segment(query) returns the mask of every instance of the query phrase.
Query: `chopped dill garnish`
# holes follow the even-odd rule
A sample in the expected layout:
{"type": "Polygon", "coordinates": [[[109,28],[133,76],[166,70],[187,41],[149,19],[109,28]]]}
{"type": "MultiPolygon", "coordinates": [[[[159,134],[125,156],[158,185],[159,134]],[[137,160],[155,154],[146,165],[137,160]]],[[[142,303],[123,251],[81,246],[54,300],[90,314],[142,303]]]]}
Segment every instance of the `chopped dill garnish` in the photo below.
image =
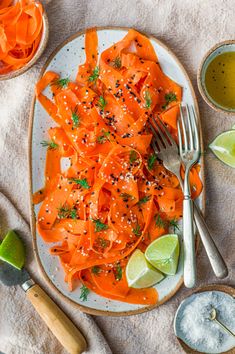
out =
{"type": "Polygon", "coordinates": [[[77,107],[76,105],[74,112],[73,110],[71,118],[73,122],[73,126],[77,128],[79,126],[80,122],[80,116],[79,116],[77,107]]]}
{"type": "Polygon", "coordinates": [[[77,217],[77,211],[74,207],[74,209],[71,209],[70,212],[70,216],[72,219],[76,219],[77,217]]]}
{"type": "Polygon", "coordinates": [[[87,301],[87,298],[90,291],[85,285],[82,285],[81,289],[80,289],[81,291],[80,296],[79,298],[83,301],[87,301]]]}
{"type": "Polygon", "coordinates": [[[98,266],[93,266],[91,270],[92,273],[96,275],[97,275],[101,272],[101,268],[98,266]]]}
{"type": "Polygon", "coordinates": [[[110,133],[109,131],[104,131],[106,130],[102,129],[102,132],[103,134],[99,136],[98,135],[97,142],[101,144],[106,142],[109,141],[110,133]]]}
{"type": "Polygon", "coordinates": [[[92,219],[92,220],[95,225],[95,232],[100,232],[108,229],[108,225],[101,222],[100,219],[92,219]]]}
{"type": "Polygon", "coordinates": [[[166,226],[166,222],[163,220],[159,214],[157,214],[154,216],[155,222],[155,226],[160,228],[164,228],[166,226]]]}
{"type": "Polygon", "coordinates": [[[143,204],[147,202],[151,199],[151,196],[149,195],[147,196],[145,196],[139,200],[138,205],[139,205],[143,204]]]}
{"type": "Polygon", "coordinates": [[[165,95],[165,103],[162,107],[162,109],[166,109],[169,103],[175,101],[177,101],[177,98],[175,93],[171,92],[170,92],[166,94],[165,95]]]}
{"type": "Polygon", "coordinates": [[[107,101],[105,100],[103,96],[100,96],[99,100],[98,101],[98,105],[101,110],[105,110],[104,109],[107,104],[107,101]]]}
{"type": "Polygon", "coordinates": [[[173,227],[174,233],[176,233],[176,229],[178,231],[180,231],[178,224],[178,222],[176,218],[173,218],[173,219],[169,221],[169,226],[173,227]]]}
{"type": "Polygon", "coordinates": [[[51,140],[52,141],[45,141],[45,140],[40,143],[43,147],[46,147],[50,149],[54,149],[58,148],[58,146],[55,142],[51,140]]]}
{"type": "Polygon", "coordinates": [[[135,198],[133,196],[127,193],[121,193],[120,196],[123,200],[124,202],[128,202],[129,199],[133,200],[135,198]]]}
{"type": "Polygon", "coordinates": [[[108,247],[109,243],[109,240],[107,240],[103,238],[98,238],[98,241],[101,247],[104,248],[108,247]]]}
{"type": "Polygon", "coordinates": [[[88,183],[86,178],[82,179],[70,178],[70,182],[71,181],[81,186],[85,189],[89,189],[90,187],[88,183]]]}
{"type": "Polygon", "coordinates": [[[92,74],[88,77],[88,81],[91,82],[96,83],[97,80],[99,76],[99,67],[95,67],[92,72],[92,74]]]}
{"type": "Polygon", "coordinates": [[[122,57],[118,56],[113,60],[113,66],[118,69],[120,69],[122,66],[121,58],[122,57]]]}
{"type": "Polygon", "coordinates": [[[151,154],[148,158],[147,163],[148,169],[151,170],[153,169],[155,161],[157,160],[157,156],[155,154],[151,154]]]}
{"type": "Polygon", "coordinates": [[[77,210],[75,208],[71,208],[71,209],[67,207],[62,207],[58,208],[58,217],[61,219],[69,218],[76,219],[77,217],[77,210]]]}
{"type": "Polygon", "coordinates": [[[65,88],[67,87],[69,82],[70,82],[70,79],[68,78],[63,78],[65,79],[61,78],[63,79],[58,79],[53,81],[51,84],[52,85],[54,85],[58,87],[59,88],[65,88]]]}
{"type": "Polygon", "coordinates": [[[131,149],[129,158],[130,164],[132,164],[138,159],[138,155],[136,151],[134,150],[132,150],[131,149]]]}
{"type": "Polygon", "coordinates": [[[132,231],[137,237],[141,236],[142,233],[141,228],[139,224],[137,224],[132,230],[132,231]]]}
{"type": "Polygon", "coordinates": [[[145,91],[144,100],[145,98],[145,108],[149,109],[151,107],[152,101],[151,96],[149,92],[150,91],[145,91]]]}
{"type": "Polygon", "coordinates": [[[120,264],[116,264],[118,265],[115,267],[114,268],[114,272],[115,278],[118,282],[119,281],[122,279],[122,266],[121,268],[120,264]]]}

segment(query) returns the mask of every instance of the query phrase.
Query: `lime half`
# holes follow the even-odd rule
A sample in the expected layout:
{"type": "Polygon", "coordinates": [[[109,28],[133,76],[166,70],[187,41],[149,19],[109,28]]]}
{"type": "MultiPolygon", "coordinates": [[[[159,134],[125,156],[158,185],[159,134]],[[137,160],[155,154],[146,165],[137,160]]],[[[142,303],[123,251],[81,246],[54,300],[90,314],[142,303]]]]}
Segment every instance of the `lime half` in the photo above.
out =
{"type": "Polygon", "coordinates": [[[24,266],[25,260],[25,251],[24,246],[22,241],[16,233],[12,230],[10,230],[5,237],[0,245],[0,259],[10,264],[18,269],[20,269],[24,266]]]}
{"type": "Polygon", "coordinates": [[[127,280],[129,287],[136,288],[145,288],[150,287],[155,284],[159,282],[164,278],[163,274],[156,270],[152,265],[148,263],[143,253],[138,249],[132,254],[132,255],[129,260],[126,269],[126,274],[127,280]]]}
{"type": "Polygon", "coordinates": [[[162,272],[168,275],[173,275],[176,273],[177,269],[180,250],[179,241],[178,235],[174,234],[167,234],[153,241],[147,248],[145,252],[145,256],[148,261],[156,268],[162,272]]]}
{"type": "Polygon", "coordinates": [[[215,139],[209,146],[212,151],[221,161],[230,166],[234,168],[235,168],[235,131],[234,129],[232,130],[226,131],[216,137],[215,139]]]}

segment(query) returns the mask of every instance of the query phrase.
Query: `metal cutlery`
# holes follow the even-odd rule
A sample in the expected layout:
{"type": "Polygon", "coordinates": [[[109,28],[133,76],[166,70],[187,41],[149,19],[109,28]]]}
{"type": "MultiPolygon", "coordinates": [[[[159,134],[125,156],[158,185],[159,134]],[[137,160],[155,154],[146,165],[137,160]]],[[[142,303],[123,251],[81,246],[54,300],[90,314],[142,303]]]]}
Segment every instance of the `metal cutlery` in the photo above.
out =
{"type": "MultiPolygon", "coordinates": [[[[170,133],[166,127],[162,122],[158,116],[155,121],[154,119],[150,122],[150,127],[153,133],[154,138],[152,141],[152,146],[159,159],[163,160],[163,165],[178,178],[180,185],[183,190],[183,181],[180,173],[181,159],[179,155],[179,150],[178,146],[172,137],[170,133]]],[[[201,213],[198,208],[196,203],[194,203],[194,219],[203,244],[205,248],[208,257],[213,270],[215,274],[218,278],[222,278],[226,277],[228,273],[226,265],[216,245],[213,240],[209,230],[203,217],[201,213]]]]}
{"type": "Polygon", "coordinates": [[[35,283],[25,268],[19,270],[7,263],[1,261],[0,268],[0,281],[7,286],[11,286],[20,285],[25,292],[28,299],[49,328],[67,351],[71,354],[79,354],[85,351],[87,347],[86,340],[78,329],[66,315],[46,293],[39,285],[35,283]]]}
{"type": "Polygon", "coordinates": [[[217,312],[215,308],[212,308],[209,315],[209,320],[216,322],[221,328],[229,334],[233,336],[234,337],[235,337],[235,333],[233,332],[219,320],[218,320],[217,316],[217,312]]]}
{"type": "Polygon", "coordinates": [[[193,224],[193,204],[191,196],[191,190],[189,180],[189,173],[193,165],[198,161],[200,154],[199,138],[195,115],[192,109],[190,113],[188,106],[186,106],[185,113],[180,105],[180,119],[177,123],[179,144],[179,151],[182,163],[183,163],[185,172],[183,190],[184,197],[183,204],[183,230],[184,252],[184,283],[186,287],[193,288],[196,283],[196,268],[195,245],[195,236],[193,224]]]}

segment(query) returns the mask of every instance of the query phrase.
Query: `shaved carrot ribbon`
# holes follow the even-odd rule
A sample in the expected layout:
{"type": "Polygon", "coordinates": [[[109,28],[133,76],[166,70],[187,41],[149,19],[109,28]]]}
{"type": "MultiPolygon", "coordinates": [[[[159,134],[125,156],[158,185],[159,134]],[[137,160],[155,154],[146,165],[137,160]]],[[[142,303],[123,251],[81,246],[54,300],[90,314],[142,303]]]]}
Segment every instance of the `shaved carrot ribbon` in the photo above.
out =
{"type": "MultiPolygon", "coordinates": [[[[103,52],[98,64],[98,41],[96,29],[87,31],[85,39],[86,62],[78,68],[76,82],[70,82],[53,72],[46,72],[36,85],[36,97],[57,125],[48,131],[51,143],[47,151],[44,187],[34,195],[34,203],[42,202],[37,221],[38,232],[45,242],[58,242],[51,249],[51,254],[59,257],[65,273],[65,280],[72,291],[77,279],[97,294],[112,299],[136,304],[153,305],[159,300],[156,289],[130,289],[125,276],[125,269],[130,256],[137,247],[143,251],[153,240],[168,232],[171,219],[175,221],[182,217],[182,207],[183,195],[177,178],[165,169],[154,153],[151,147],[152,134],[148,130],[147,122],[159,114],[177,141],[177,121],[182,93],[181,87],[165,75],[160,68],[157,57],[149,39],[134,30],[130,30],[124,38],[103,52]],[[63,171],[60,163],[63,158],[69,159],[69,166],[63,171]],[[43,92],[49,86],[54,100],[49,99],[43,92]]],[[[202,186],[199,176],[199,166],[192,168],[190,176],[194,198],[200,194],[202,186]]]]}
{"type": "Polygon", "coordinates": [[[41,39],[43,23],[42,20],[43,8],[41,3],[31,0],[19,0],[14,6],[13,1],[7,0],[2,0],[0,6],[0,74],[4,74],[21,68],[32,59],[39,45],[41,39]]]}

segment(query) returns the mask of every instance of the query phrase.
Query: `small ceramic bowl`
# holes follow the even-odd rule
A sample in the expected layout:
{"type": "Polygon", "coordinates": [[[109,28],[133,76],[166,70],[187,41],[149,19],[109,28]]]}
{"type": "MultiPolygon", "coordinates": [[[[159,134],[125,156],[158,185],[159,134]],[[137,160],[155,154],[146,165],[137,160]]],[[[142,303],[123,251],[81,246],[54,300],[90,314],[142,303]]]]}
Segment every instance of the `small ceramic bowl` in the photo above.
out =
{"type": "MultiPolygon", "coordinates": [[[[207,292],[218,292],[226,294],[230,296],[235,299],[235,288],[224,284],[209,284],[211,285],[206,285],[194,290],[189,293],[189,296],[184,299],[180,304],[175,314],[174,323],[174,332],[179,343],[185,353],[190,354],[199,354],[208,353],[208,351],[200,351],[199,347],[202,345],[199,343],[193,345],[197,347],[193,349],[187,343],[188,341],[182,331],[180,327],[180,323],[184,320],[182,313],[186,306],[199,294],[207,292]]],[[[226,351],[219,352],[225,354],[235,354],[235,347],[233,346],[234,340],[231,342],[225,342],[225,346],[227,346],[226,351]]],[[[190,331],[190,327],[188,330],[190,331]]]]}
{"type": "Polygon", "coordinates": [[[43,28],[41,40],[37,49],[32,59],[25,65],[21,68],[17,70],[4,74],[0,75],[0,81],[3,80],[7,80],[18,76],[22,74],[27,71],[30,67],[32,67],[40,57],[45,49],[48,41],[49,33],[49,25],[48,18],[44,9],[43,18],[43,28]]]}
{"type": "Polygon", "coordinates": [[[222,106],[213,100],[208,93],[205,84],[205,76],[208,66],[214,58],[223,53],[228,52],[235,52],[235,40],[229,40],[227,41],[221,42],[217,44],[208,51],[202,60],[202,61],[199,68],[197,77],[198,87],[201,94],[206,103],[216,111],[220,111],[231,114],[235,115],[235,111],[234,109],[230,109],[222,106]]]}

